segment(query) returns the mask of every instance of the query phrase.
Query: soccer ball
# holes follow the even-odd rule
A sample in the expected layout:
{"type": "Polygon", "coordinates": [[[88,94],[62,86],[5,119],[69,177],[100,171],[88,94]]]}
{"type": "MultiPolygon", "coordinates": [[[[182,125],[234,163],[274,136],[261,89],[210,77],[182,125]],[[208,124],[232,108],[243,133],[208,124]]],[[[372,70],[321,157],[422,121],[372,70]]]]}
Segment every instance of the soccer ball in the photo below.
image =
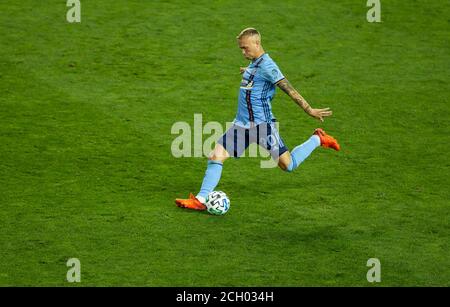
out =
{"type": "Polygon", "coordinates": [[[215,215],[222,215],[224,214],[229,210],[230,206],[230,201],[226,194],[224,192],[220,191],[214,191],[210,193],[209,194],[207,200],[205,204],[209,213],[215,215]]]}

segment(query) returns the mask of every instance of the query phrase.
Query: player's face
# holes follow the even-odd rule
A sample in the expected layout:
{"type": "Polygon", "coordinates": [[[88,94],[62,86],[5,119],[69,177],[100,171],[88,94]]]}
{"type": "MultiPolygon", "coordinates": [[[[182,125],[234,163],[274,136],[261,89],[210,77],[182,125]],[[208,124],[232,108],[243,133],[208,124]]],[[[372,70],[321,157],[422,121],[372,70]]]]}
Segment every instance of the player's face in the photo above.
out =
{"type": "Polygon", "coordinates": [[[241,49],[243,56],[247,59],[251,60],[255,59],[257,54],[258,54],[259,48],[260,45],[258,40],[254,37],[250,37],[248,36],[240,39],[238,41],[239,48],[241,49]]]}

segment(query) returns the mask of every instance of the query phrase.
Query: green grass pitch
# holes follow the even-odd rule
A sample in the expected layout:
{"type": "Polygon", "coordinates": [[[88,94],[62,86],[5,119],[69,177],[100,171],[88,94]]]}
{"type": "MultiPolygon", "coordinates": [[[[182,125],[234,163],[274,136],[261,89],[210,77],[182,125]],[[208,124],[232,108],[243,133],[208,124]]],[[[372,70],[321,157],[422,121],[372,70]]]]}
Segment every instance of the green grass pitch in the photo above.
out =
{"type": "Polygon", "coordinates": [[[445,1],[381,1],[381,23],[368,23],[366,1],[224,1],[81,0],[81,23],[68,23],[66,1],[5,0],[0,5],[0,286],[450,286],[450,275],[449,103],[450,85],[450,4],[445,1]],[[234,118],[240,79],[239,67],[247,64],[236,44],[235,35],[249,25],[261,30],[264,48],[277,63],[288,79],[314,107],[330,107],[335,114],[322,124],[304,114],[280,89],[272,105],[289,149],[305,141],[319,125],[339,140],[343,149],[339,153],[319,148],[293,173],[259,167],[260,158],[244,158],[226,161],[219,188],[231,197],[231,210],[221,217],[179,209],[174,204],[174,198],[198,192],[207,162],[206,158],[173,158],[171,126],[180,120],[193,124],[194,114],[202,114],[204,123],[214,120],[224,124],[234,118]],[[67,283],[67,259],[78,258],[81,263],[81,283],[67,283]],[[381,283],[369,283],[366,278],[369,257],[381,260],[381,283]]]}

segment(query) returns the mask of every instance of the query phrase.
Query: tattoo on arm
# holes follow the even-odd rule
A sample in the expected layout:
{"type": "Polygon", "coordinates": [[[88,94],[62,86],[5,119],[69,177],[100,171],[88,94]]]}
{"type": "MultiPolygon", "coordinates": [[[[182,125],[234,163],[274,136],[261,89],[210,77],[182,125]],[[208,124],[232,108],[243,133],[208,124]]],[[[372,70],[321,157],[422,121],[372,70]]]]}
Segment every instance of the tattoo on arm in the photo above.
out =
{"type": "Polygon", "coordinates": [[[287,79],[283,79],[277,83],[278,87],[281,89],[295,101],[304,111],[308,113],[311,109],[310,105],[307,102],[298,92],[290,83],[287,79]]]}

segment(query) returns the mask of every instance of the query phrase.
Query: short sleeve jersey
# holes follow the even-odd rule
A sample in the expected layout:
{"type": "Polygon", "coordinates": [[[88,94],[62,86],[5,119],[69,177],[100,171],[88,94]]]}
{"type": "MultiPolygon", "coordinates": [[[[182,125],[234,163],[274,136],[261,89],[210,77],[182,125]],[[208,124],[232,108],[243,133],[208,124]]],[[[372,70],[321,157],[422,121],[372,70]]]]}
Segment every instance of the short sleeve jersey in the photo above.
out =
{"type": "Polygon", "coordinates": [[[239,91],[238,106],[237,114],[234,123],[237,125],[248,128],[252,125],[257,125],[264,122],[272,122],[274,118],[272,111],[271,101],[273,100],[275,93],[275,84],[285,78],[275,62],[270,57],[266,52],[263,55],[251,62],[244,72],[239,91]]]}

